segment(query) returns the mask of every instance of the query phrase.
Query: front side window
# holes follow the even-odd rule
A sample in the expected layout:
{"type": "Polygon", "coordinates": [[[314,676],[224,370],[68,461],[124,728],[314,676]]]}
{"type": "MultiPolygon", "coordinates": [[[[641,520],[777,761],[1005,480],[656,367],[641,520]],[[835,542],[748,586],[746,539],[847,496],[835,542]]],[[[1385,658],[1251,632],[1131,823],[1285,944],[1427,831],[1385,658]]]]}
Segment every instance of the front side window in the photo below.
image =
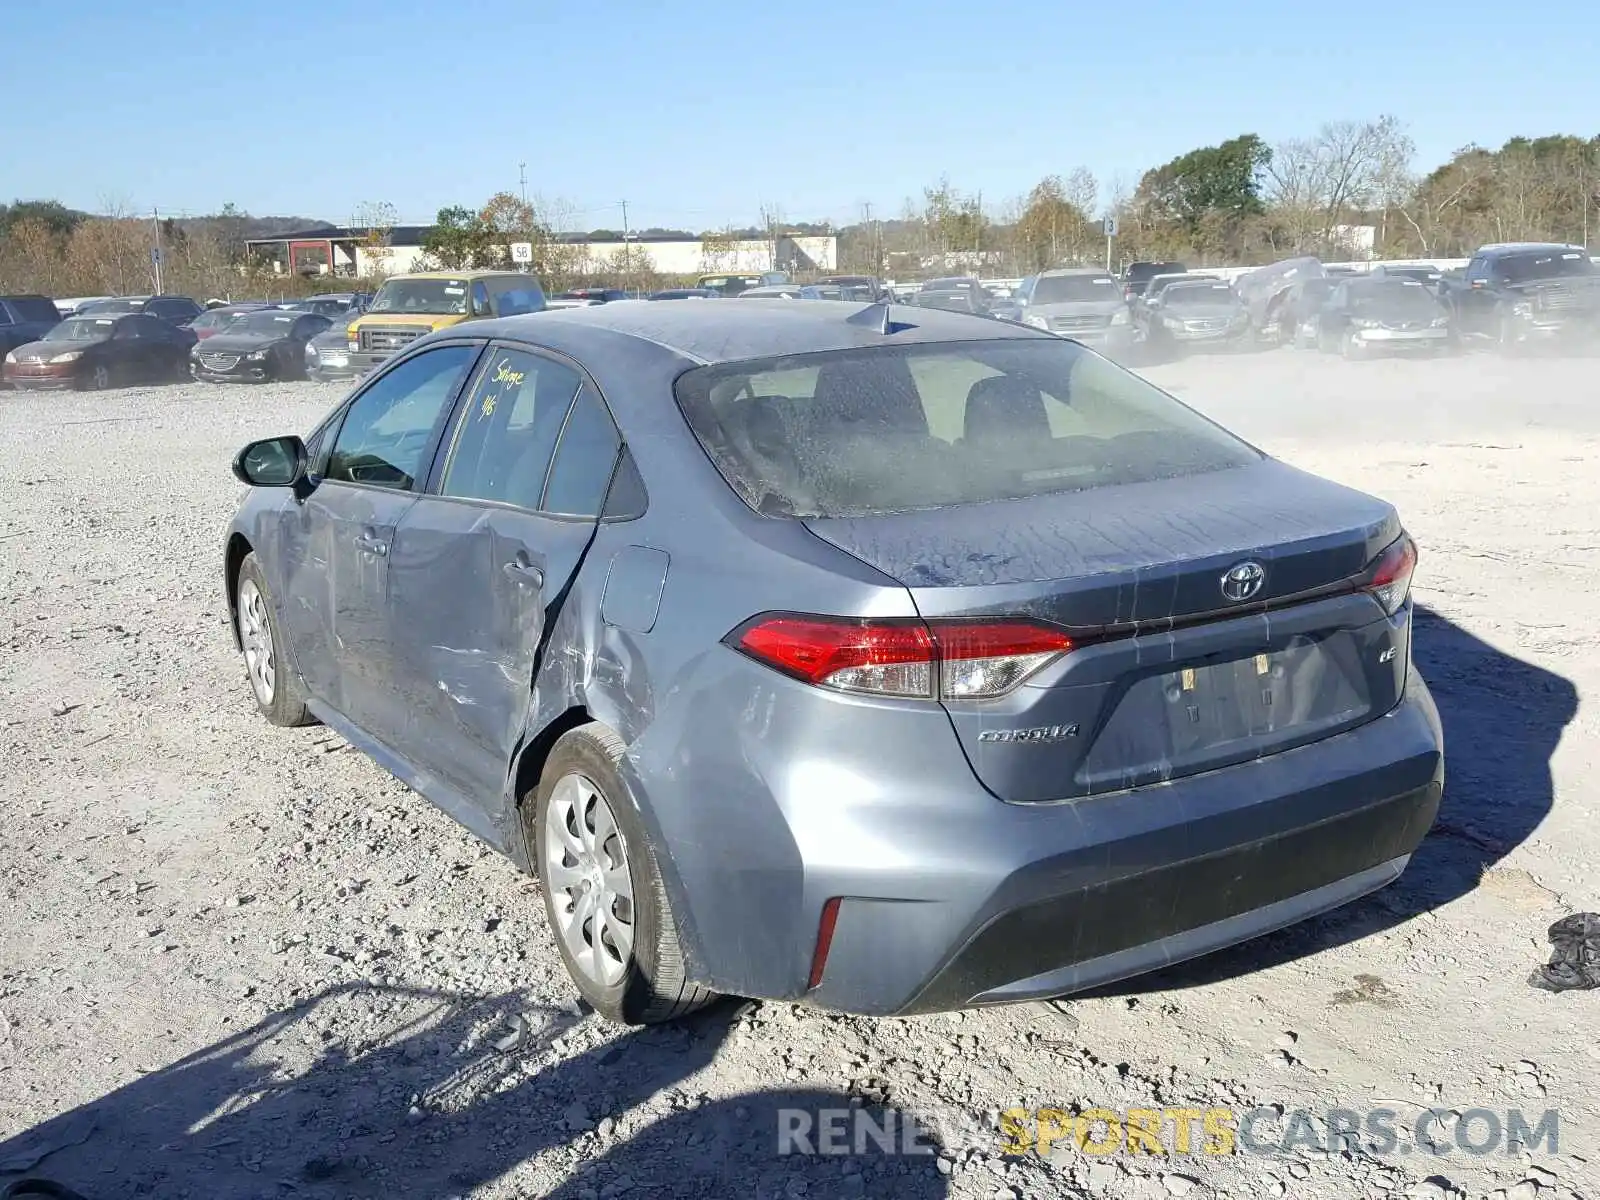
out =
{"type": "Polygon", "coordinates": [[[325,476],[329,481],[413,490],[426,473],[433,435],[464,374],[479,351],[476,346],[454,345],[434,349],[404,360],[378,378],[351,402],[334,444],[325,476]]]}
{"type": "Polygon", "coordinates": [[[1072,342],[1052,339],[1006,339],[851,350],[703,367],[686,372],[675,385],[680,409],[721,474],[751,507],[767,515],[807,518],[866,516],[1134,483],[1244,466],[1259,460],[1259,453],[1146,381],[1072,342]]]}
{"type": "Polygon", "coordinates": [[[532,510],[539,509],[552,454],[573,398],[582,382],[578,372],[566,364],[519,350],[502,348],[492,351],[457,422],[440,490],[447,496],[508,503],[532,510]]]}

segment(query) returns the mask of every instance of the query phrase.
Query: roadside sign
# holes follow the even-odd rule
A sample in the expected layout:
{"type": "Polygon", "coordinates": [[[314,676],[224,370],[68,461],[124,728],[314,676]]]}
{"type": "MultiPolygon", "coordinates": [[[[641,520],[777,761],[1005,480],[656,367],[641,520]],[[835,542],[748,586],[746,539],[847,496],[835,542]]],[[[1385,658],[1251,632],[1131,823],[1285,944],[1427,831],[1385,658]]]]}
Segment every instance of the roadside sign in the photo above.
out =
{"type": "Polygon", "coordinates": [[[512,243],[510,249],[513,262],[521,264],[527,264],[532,262],[533,256],[533,248],[531,243],[525,242],[512,243]]]}
{"type": "Polygon", "coordinates": [[[1117,236],[1117,218],[1114,216],[1108,216],[1104,218],[1103,224],[1105,236],[1111,238],[1117,236]]]}

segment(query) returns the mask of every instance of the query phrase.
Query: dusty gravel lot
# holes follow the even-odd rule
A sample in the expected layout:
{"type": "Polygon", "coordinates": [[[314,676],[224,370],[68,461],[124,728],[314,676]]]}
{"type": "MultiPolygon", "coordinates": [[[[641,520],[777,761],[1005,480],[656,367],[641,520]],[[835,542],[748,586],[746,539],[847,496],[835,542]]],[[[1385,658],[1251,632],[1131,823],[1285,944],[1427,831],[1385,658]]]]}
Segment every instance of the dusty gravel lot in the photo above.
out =
{"type": "Polygon", "coordinates": [[[68,1142],[38,1168],[99,1200],[121,1197],[420,1197],[1249,1196],[1600,1197],[1600,992],[1547,995],[1526,985],[1551,920],[1600,906],[1600,784],[1596,784],[1600,674],[1600,362],[1455,361],[1355,363],[1278,351],[1152,368],[1151,377],[1280,457],[1395,500],[1421,546],[1416,654],[1446,720],[1448,783],[1442,818],[1400,883],[1364,903],[1254,944],[1056,1011],[1046,1005],[877,1023],[772,1006],[723,1005],[682,1028],[622,1034],[574,1008],[532,884],[324,729],[274,731],[256,717],[226,626],[219,574],[221,531],[239,491],[226,465],[249,437],[307,429],[339,396],[336,386],[172,387],[95,396],[0,394],[0,1186],[37,1153],[68,1142]],[[1402,1152],[1097,1158],[1076,1151],[1007,1159],[992,1136],[942,1158],[777,1156],[778,1107],[836,1105],[853,1092],[913,1106],[1214,1107],[1560,1110],[1560,1149],[1430,1156],[1402,1137],[1402,1152]]]}

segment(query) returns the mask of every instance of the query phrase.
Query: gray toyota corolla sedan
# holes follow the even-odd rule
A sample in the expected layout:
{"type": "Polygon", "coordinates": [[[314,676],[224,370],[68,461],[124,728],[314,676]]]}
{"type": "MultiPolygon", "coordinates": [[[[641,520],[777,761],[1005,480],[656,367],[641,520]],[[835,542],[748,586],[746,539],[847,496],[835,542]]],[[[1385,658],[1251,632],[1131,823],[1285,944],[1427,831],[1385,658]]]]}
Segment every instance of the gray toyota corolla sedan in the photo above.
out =
{"type": "Polygon", "coordinates": [[[372,374],[310,434],[247,445],[233,467],[249,488],[225,542],[226,594],[257,705],[274,725],[323,722],[541,881],[555,941],[580,992],[614,1021],[661,1022],[728,992],[869,1014],[905,1014],[1062,995],[1212,951],[1345,903],[1395,880],[1434,819],[1444,778],[1440,722],[1410,656],[1413,545],[1391,505],[1277,462],[1081,344],[1030,329],[923,307],[754,301],[727,305],[603,305],[478,323],[425,338],[372,374]]]}

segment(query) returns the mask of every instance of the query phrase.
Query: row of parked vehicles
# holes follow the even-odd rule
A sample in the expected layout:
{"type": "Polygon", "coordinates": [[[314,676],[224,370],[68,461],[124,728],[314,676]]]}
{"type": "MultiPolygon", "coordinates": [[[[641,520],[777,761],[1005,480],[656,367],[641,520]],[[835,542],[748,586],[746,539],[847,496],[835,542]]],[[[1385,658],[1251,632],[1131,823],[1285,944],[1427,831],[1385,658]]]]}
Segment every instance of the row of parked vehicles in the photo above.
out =
{"type": "Polygon", "coordinates": [[[12,386],[98,388],[187,377],[215,382],[353,378],[365,374],[422,336],[462,322],[559,308],[641,300],[769,299],[898,302],[1014,322],[1073,339],[1116,359],[1279,345],[1313,348],[1355,359],[1381,353],[1450,353],[1468,339],[1489,341],[1509,351],[1533,345],[1592,340],[1600,335],[1600,270],[1583,247],[1548,243],[1504,243],[1482,246],[1459,274],[1420,264],[1377,264],[1367,271],[1327,266],[1312,257],[1292,258],[1228,279],[1175,262],[1136,262],[1119,275],[1095,268],[1048,269],[1005,289],[968,277],[946,277],[895,289],[868,275],[838,275],[800,285],[781,272],[707,274],[694,287],[639,293],[613,288],[580,288],[547,297],[535,275],[518,271],[421,272],[389,278],[376,294],[335,293],[294,301],[201,304],[185,296],[95,298],[58,304],[40,296],[0,297],[0,350],[5,350],[4,381],[12,386]]]}
{"type": "Polygon", "coordinates": [[[0,350],[4,350],[3,381],[11,387],[29,389],[73,388],[91,390],[188,378],[253,380],[298,378],[305,373],[305,348],[317,335],[365,310],[372,297],[364,293],[331,293],[292,301],[212,302],[206,306],[189,297],[164,295],[84,298],[59,302],[37,295],[0,297],[0,350]]]}
{"type": "Polygon", "coordinates": [[[1584,247],[1547,243],[1504,243],[1482,246],[1461,271],[1448,273],[1428,264],[1380,263],[1367,270],[1326,266],[1314,257],[1291,258],[1229,279],[1175,262],[1134,262],[1119,276],[1101,269],[1046,270],[1007,290],[969,277],[930,280],[903,297],[904,302],[1015,321],[1088,344],[1116,359],[1134,355],[1160,358],[1196,350],[1290,345],[1360,358],[1383,353],[1451,353],[1468,340],[1491,342],[1509,351],[1536,345],[1591,341],[1600,336],[1600,270],[1584,247]]]}

